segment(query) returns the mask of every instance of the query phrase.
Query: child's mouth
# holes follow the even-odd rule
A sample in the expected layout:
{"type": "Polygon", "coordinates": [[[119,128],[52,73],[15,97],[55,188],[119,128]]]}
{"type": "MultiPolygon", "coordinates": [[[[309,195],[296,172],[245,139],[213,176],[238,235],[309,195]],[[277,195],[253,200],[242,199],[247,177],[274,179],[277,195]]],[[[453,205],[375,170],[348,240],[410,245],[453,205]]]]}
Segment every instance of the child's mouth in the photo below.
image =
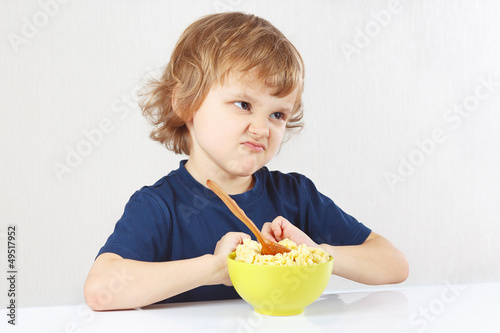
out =
{"type": "Polygon", "coordinates": [[[265,150],[264,145],[260,144],[261,143],[244,142],[243,145],[248,148],[252,151],[259,152],[265,150]]]}

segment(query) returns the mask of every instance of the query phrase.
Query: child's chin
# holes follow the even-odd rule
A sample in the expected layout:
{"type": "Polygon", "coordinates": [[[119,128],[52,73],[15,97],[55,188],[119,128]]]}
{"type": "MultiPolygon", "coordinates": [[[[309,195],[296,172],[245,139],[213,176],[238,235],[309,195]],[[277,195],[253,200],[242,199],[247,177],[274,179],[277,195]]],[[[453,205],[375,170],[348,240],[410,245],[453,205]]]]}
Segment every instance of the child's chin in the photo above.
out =
{"type": "Polygon", "coordinates": [[[252,175],[263,166],[263,165],[256,163],[245,163],[231,169],[232,173],[236,176],[241,177],[247,177],[252,175]]]}

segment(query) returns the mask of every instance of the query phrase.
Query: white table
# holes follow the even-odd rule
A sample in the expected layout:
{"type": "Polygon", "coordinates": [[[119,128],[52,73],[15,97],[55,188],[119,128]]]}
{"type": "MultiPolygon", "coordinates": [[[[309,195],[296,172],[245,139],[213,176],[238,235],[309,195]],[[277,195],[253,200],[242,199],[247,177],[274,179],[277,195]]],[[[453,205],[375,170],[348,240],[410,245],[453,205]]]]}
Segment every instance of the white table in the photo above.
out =
{"type": "Polygon", "coordinates": [[[17,309],[17,324],[15,328],[8,324],[5,308],[2,315],[1,332],[145,332],[305,332],[309,333],[322,332],[393,332],[397,333],[424,332],[496,332],[500,332],[500,282],[494,283],[459,285],[450,284],[435,286],[410,288],[382,287],[378,290],[325,293],[315,302],[308,307],[302,315],[287,317],[271,317],[258,314],[243,300],[237,300],[158,305],[136,310],[101,312],[93,312],[85,304],[66,306],[22,308],[17,309]]]}

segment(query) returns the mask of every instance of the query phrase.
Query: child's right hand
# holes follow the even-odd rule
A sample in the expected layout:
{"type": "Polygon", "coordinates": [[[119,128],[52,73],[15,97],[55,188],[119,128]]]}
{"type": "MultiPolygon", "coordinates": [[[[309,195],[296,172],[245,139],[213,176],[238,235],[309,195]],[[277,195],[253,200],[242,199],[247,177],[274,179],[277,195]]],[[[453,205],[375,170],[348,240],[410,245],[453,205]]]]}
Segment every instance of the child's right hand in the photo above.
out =
{"type": "Polygon", "coordinates": [[[220,279],[221,283],[228,286],[232,285],[228,272],[227,267],[227,256],[232,252],[236,250],[237,245],[242,244],[244,239],[251,238],[249,235],[241,232],[227,232],[217,243],[214,252],[214,257],[218,259],[219,264],[220,279]]]}
{"type": "Polygon", "coordinates": [[[278,242],[285,239],[289,239],[299,245],[304,244],[310,247],[321,247],[313,241],[308,235],[291,223],[286,219],[284,217],[278,216],[271,222],[266,222],[263,226],[261,231],[264,237],[272,241],[278,242]]]}

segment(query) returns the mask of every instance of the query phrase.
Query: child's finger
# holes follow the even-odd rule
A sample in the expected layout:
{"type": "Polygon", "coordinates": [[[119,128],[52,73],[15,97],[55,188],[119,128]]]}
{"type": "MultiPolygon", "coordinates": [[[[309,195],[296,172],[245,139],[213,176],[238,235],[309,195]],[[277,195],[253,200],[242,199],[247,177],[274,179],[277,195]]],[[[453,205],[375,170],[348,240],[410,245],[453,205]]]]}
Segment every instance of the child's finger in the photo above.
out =
{"type": "Polygon", "coordinates": [[[278,241],[283,239],[284,237],[284,233],[286,226],[286,224],[287,220],[280,216],[279,216],[275,218],[271,224],[273,232],[275,237],[278,241]]]}
{"type": "Polygon", "coordinates": [[[274,237],[274,232],[272,228],[272,223],[268,222],[265,222],[263,226],[261,232],[265,238],[271,241],[276,242],[275,235],[274,237]]]}
{"type": "Polygon", "coordinates": [[[236,244],[236,245],[241,244],[242,244],[244,239],[251,238],[250,235],[247,234],[242,232],[231,232],[227,234],[229,235],[227,236],[231,237],[236,244]]]}
{"type": "Polygon", "coordinates": [[[280,237],[282,234],[282,229],[281,224],[277,223],[273,223],[272,226],[272,230],[274,235],[276,239],[280,238],[280,237]]]}
{"type": "Polygon", "coordinates": [[[244,233],[240,232],[229,232],[223,236],[216,245],[216,250],[215,248],[214,254],[222,253],[224,255],[233,251],[236,249],[237,245],[242,244],[244,239],[246,238],[250,238],[250,236],[244,233]]]}

